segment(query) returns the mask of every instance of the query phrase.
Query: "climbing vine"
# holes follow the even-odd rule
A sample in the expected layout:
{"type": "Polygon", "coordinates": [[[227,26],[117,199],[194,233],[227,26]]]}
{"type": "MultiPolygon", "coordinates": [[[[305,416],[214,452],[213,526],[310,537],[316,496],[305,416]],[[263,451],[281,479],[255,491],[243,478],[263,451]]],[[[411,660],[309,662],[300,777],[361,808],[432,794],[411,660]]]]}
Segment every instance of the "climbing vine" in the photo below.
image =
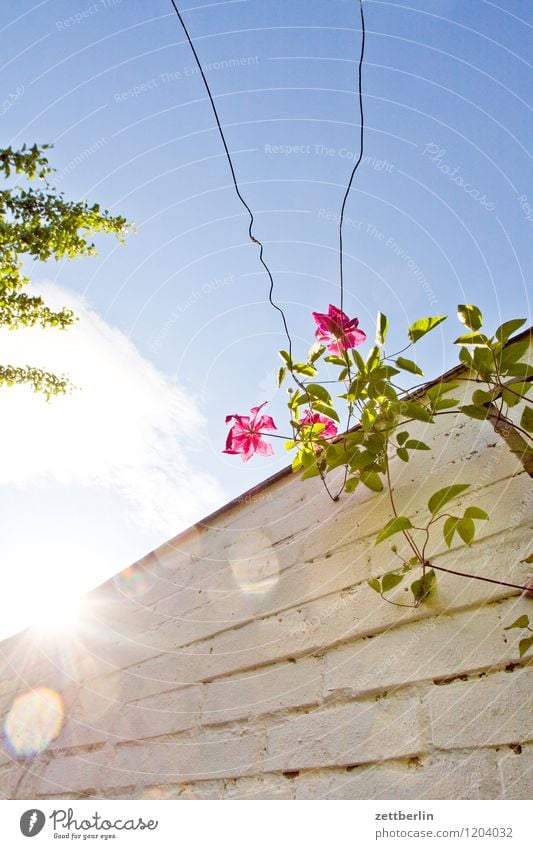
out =
{"type": "MultiPolygon", "coordinates": [[[[471,482],[454,482],[435,491],[427,501],[428,518],[424,523],[405,513],[394,492],[391,461],[394,457],[407,464],[414,453],[431,450],[428,445],[412,435],[409,426],[416,422],[433,425],[440,416],[453,414],[491,423],[531,476],[533,456],[531,437],[533,430],[533,410],[528,400],[533,370],[525,359],[530,345],[529,333],[510,338],[524,326],[526,319],[514,319],[501,324],[491,337],[483,331],[483,318],[478,306],[458,305],[458,317],[465,330],[455,341],[463,368],[457,374],[407,389],[402,385],[406,374],[424,376],[418,362],[403,355],[447,318],[441,315],[422,318],[408,327],[406,347],[390,355],[385,348],[389,324],[386,316],[378,312],[375,341],[365,356],[357,349],[368,340],[357,319],[350,319],[342,310],[330,304],[327,314],[313,313],[316,341],[303,361],[296,362],[287,350],[280,351],[279,387],[290,378],[287,399],[291,436],[281,437],[273,433],[278,428],[271,417],[260,412],[265,405],[253,408],[250,416],[230,415],[225,421],[235,421],[228,434],[225,453],[240,454],[245,462],[256,453],[266,455],[274,453],[268,437],[284,438],[286,449],[293,452],[292,468],[304,479],[320,477],[330,498],[335,501],[362,486],[376,493],[386,492],[390,505],[391,519],[376,533],[376,546],[388,541],[398,565],[380,578],[370,578],[369,586],[391,604],[416,608],[427,601],[436,588],[436,573],[440,571],[520,590],[530,596],[530,587],[451,569],[432,561],[432,552],[441,536],[449,550],[457,537],[469,547],[475,539],[480,524],[489,520],[487,512],[473,503],[458,511],[452,504],[472,487],[471,482]],[[410,576],[410,601],[399,602],[388,595],[410,576]],[[473,389],[466,405],[452,395],[466,381],[473,389]],[[320,380],[319,371],[322,364],[336,371],[335,379],[320,380]],[[330,472],[341,469],[340,482],[334,491],[330,482],[330,472]],[[344,413],[347,425],[341,434],[337,431],[344,413]],[[401,552],[393,537],[403,538],[401,552]],[[358,426],[349,426],[357,418],[358,426]]],[[[524,629],[525,635],[518,645],[521,656],[533,645],[533,632],[526,614],[507,627],[524,629]]]]}
{"type": "MultiPolygon", "coordinates": [[[[408,344],[400,351],[388,356],[385,347],[389,321],[383,313],[378,313],[375,342],[364,359],[357,348],[368,339],[357,318],[350,319],[344,311],[343,234],[344,214],[356,172],[364,156],[364,119],[362,80],[366,32],[363,0],[356,1],[361,35],[359,57],[356,64],[359,120],[359,152],[350,174],[342,200],[339,218],[339,307],[330,305],[327,313],[314,313],[316,343],[301,362],[294,361],[293,344],[283,309],[273,298],[274,278],[264,256],[264,245],[254,232],[254,213],[242,194],[218,110],[197,51],[175,0],[170,1],[193,55],[217,125],[237,197],[249,216],[248,237],[259,250],[259,259],[269,280],[268,301],[280,313],[289,349],[280,351],[279,386],[290,376],[287,404],[292,435],[284,437],[274,433],[278,429],[271,416],[262,412],[266,402],[251,409],[250,415],[229,414],[225,421],[231,424],[224,451],[229,454],[240,454],[245,462],[256,454],[269,455],[274,452],[268,437],[284,438],[286,450],[295,452],[291,467],[305,479],[319,476],[332,501],[362,485],[375,492],[388,491],[392,517],[376,536],[376,545],[401,534],[408,556],[401,555],[393,542],[391,550],[401,565],[368,584],[386,600],[399,605],[387,595],[416,569],[410,586],[411,602],[400,606],[419,607],[435,591],[437,570],[514,588],[532,596],[531,587],[455,571],[430,560],[436,535],[442,534],[449,549],[457,536],[468,546],[474,541],[479,523],[490,519],[485,511],[472,503],[459,515],[448,506],[471,487],[470,483],[453,483],[433,493],[428,502],[429,518],[425,525],[417,525],[412,517],[403,514],[395,499],[390,460],[395,456],[407,464],[414,452],[430,450],[427,444],[411,436],[408,426],[415,421],[433,425],[438,416],[459,414],[483,421],[487,419],[532,476],[533,454],[530,435],[533,431],[533,412],[527,400],[532,371],[524,359],[529,346],[529,337],[510,338],[525,324],[526,319],[513,319],[502,324],[490,338],[484,332],[481,312],[475,305],[458,305],[458,316],[466,331],[455,342],[464,371],[457,379],[444,378],[433,384],[406,389],[400,383],[405,373],[424,376],[417,362],[402,355],[447,318],[441,315],[422,318],[408,328],[408,344]],[[468,404],[463,404],[451,395],[463,380],[477,384],[468,404]],[[336,379],[319,380],[319,366],[325,364],[338,370],[336,379]],[[341,469],[341,485],[333,492],[328,478],[333,470],[341,469]],[[522,405],[519,425],[509,418],[509,410],[522,405]],[[345,407],[346,418],[342,434],[337,431],[340,424],[339,403],[345,407]],[[336,384],[342,391],[329,391],[336,384]]],[[[528,616],[522,616],[508,627],[526,629],[527,633],[518,646],[522,656],[533,644],[528,616]]]]}

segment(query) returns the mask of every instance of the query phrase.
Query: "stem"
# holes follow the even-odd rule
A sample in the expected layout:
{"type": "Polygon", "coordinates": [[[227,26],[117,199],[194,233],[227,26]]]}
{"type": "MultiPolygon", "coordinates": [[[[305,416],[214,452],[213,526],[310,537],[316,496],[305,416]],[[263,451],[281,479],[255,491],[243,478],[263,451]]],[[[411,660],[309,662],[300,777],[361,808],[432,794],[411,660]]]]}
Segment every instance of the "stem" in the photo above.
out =
{"type": "MultiPolygon", "coordinates": [[[[388,439],[385,446],[385,463],[389,498],[395,518],[399,518],[394,500],[391,482],[388,455],[387,453],[388,449],[388,439]]],[[[414,541],[407,531],[405,530],[401,532],[407,541],[413,552],[423,565],[423,558],[414,541]]]]}
{"type": "Polygon", "coordinates": [[[451,569],[446,567],[436,565],[427,561],[426,561],[425,565],[434,569],[463,577],[470,578],[498,585],[526,591],[530,588],[526,586],[520,585],[489,578],[482,576],[451,569]]]}
{"type": "Polygon", "coordinates": [[[410,342],[409,344],[400,350],[391,355],[384,357],[384,360],[392,360],[410,348],[414,343],[410,342]]]}
{"type": "Polygon", "coordinates": [[[415,604],[410,604],[395,602],[389,599],[382,593],[380,593],[382,599],[388,603],[392,605],[397,606],[411,608],[415,608],[419,605],[415,604]]]}

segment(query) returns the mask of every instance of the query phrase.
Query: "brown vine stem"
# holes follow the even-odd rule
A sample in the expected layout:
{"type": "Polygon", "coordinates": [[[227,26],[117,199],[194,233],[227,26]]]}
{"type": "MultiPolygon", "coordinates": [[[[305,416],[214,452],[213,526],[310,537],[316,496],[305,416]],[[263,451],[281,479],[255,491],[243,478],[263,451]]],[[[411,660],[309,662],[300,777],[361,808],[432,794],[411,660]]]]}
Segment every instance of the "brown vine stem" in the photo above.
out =
{"type": "Polygon", "coordinates": [[[381,598],[388,603],[394,606],[397,606],[411,608],[416,608],[419,606],[415,603],[416,604],[409,604],[397,602],[392,601],[392,600],[387,598],[383,593],[380,593],[381,598]]]}
{"type": "Polygon", "coordinates": [[[478,575],[455,570],[442,566],[438,566],[428,561],[425,561],[425,566],[430,567],[436,570],[463,577],[503,586],[521,590],[527,592],[530,588],[525,586],[493,579],[478,575]]]}
{"type": "MultiPolygon", "coordinates": [[[[392,488],[388,456],[388,448],[389,442],[387,438],[385,449],[385,463],[389,498],[395,518],[398,518],[398,514],[395,503],[392,488]]],[[[424,559],[414,541],[408,532],[405,529],[402,534],[408,543],[416,557],[418,558],[422,566],[424,566],[424,559]]]]}

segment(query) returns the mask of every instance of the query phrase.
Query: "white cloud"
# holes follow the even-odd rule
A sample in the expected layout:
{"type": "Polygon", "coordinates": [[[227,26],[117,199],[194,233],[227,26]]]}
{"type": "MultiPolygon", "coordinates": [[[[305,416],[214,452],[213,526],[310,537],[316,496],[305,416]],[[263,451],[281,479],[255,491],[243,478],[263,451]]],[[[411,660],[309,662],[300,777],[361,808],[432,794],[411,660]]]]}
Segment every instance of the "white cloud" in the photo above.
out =
{"type": "Polygon", "coordinates": [[[2,424],[2,439],[0,443],[0,485],[56,481],[70,485],[109,487],[126,495],[133,505],[140,523],[173,535],[222,503],[223,494],[216,480],[208,473],[194,467],[205,439],[205,423],[196,402],[145,359],[121,331],[108,324],[78,295],[47,282],[34,287],[50,306],[58,308],[68,304],[80,318],[67,332],[51,329],[29,328],[12,332],[0,328],[0,363],[18,365],[31,364],[60,373],[67,372],[79,389],[65,398],[52,399],[49,403],[26,387],[0,388],[0,413],[2,424]]]}

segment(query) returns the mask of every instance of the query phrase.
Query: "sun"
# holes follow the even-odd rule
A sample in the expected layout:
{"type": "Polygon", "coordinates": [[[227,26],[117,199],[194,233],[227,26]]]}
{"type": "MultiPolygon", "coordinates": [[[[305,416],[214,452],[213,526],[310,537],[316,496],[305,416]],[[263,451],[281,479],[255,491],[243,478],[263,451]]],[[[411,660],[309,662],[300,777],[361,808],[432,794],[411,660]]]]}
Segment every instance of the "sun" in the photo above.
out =
{"type": "Polygon", "coordinates": [[[28,625],[42,631],[50,632],[55,631],[74,630],[80,621],[82,598],[78,596],[65,594],[61,595],[49,596],[41,600],[35,599],[31,609],[26,611],[28,625]]]}

